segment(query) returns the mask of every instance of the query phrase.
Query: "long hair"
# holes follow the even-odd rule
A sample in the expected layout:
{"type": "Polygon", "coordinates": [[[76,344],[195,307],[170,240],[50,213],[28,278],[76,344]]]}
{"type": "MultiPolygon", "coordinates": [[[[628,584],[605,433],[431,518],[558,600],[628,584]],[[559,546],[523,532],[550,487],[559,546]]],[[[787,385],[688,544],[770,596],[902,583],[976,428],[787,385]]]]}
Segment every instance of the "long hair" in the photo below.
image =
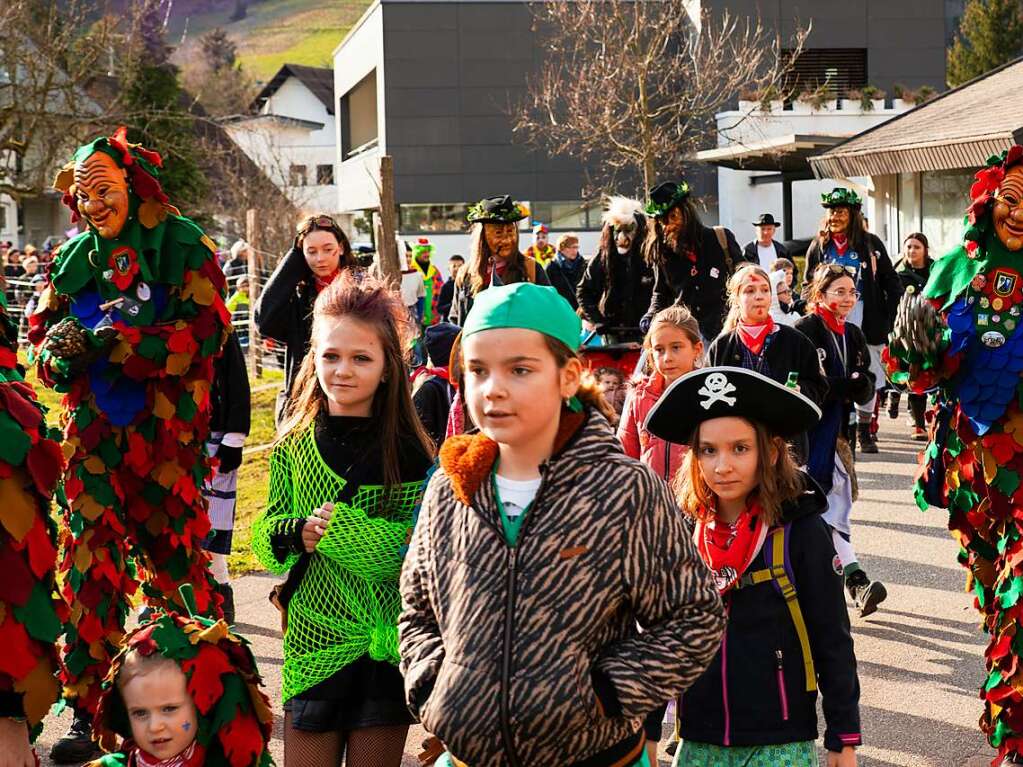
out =
{"type": "Polygon", "coordinates": [[[390,290],[385,282],[366,275],[359,282],[351,272],[345,271],[320,293],[314,306],[310,349],[303,360],[291,390],[279,430],[278,442],[289,434],[308,428],[321,413],[327,412],[327,399],[320,385],[315,367],[318,331],[322,324],[348,317],[359,320],[373,327],[377,332],[385,358],[383,375],[372,402],[371,413],[380,444],[385,484],[389,489],[401,483],[399,456],[402,441],[415,439],[429,456],[435,454],[433,443],[421,423],[412,401],[405,352],[412,333],[407,311],[398,294],[390,290]]]}
{"type": "Polygon", "coordinates": [[[677,205],[683,212],[683,221],[678,241],[674,246],[664,241],[664,229],[662,219],[653,219],[652,225],[648,226],[643,248],[644,258],[651,267],[658,267],[665,263],[671,253],[680,255],[699,246],[702,229],[702,224],[695,206],[691,198],[685,198],[677,205]]]}
{"type": "MultiPolygon", "coordinates": [[[[867,231],[861,207],[846,206],[850,212],[850,219],[846,234],[852,250],[861,256],[868,255],[867,248],[867,231]]],[[[828,225],[829,212],[825,212],[819,225],[818,242],[821,252],[825,251],[831,240],[831,235],[828,225]]]]}
{"type": "Polygon", "coordinates": [[[296,244],[300,249],[304,242],[305,236],[315,231],[323,231],[330,232],[336,239],[340,248],[339,269],[343,270],[356,267],[357,263],[349,240],[342,229],[331,216],[324,214],[315,214],[304,217],[296,227],[296,244]]]}
{"type": "MultiPolygon", "coordinates": [[[[486,241],[483,222],[477,222],[472,225],[468,259],[456,277],[456,285],[460,290],[467,280],[473,296],[488,285],[493,256],[486,241]]],[[[508,284],[521,281],[525,278],[525,256],[517,247],[515,252],[507,261],[504,283],[508,284]]]]}
{"type": "Polygon", "coordinates": [[[739,296],[742,285],[746,278],[752,275],[761,278],[766,284],[771,285],[769,276],[760,266],[752,264],[745,264],[735,271],[728,281],[726,290],[727,294],[728,313],[724,323],[722,332],[727,333],[735,330],[740,321],[741,311],[739,296]]]}
{"type": "MultiPolygon", "coordinates": [[[[615,288],[614,273],[614,260],[623,256],[618,255],[613,224],[605,223],[602,229],[598,252],[596,257],[599,261],[604,273],[604,285],[598,304],[599,310],[604,317],[608,316],[609,302],[613,301],[613,292],[615,288]]],[[[623,257],[630,258],[633,252],[643,253],[647,231],[646,217],[638,212],[634,217],[636,228],[630,247],[630,253],[623,257]]]]}
{"type": "MultiPolygon", "coordinates": [[[[783,504],[798,498],[805,489],[805,483],[785,441],[769,432],[759,422],[749,422],[755,429],[758,454],[757,485],[754,491],[760,503],[762,517],[768,526],[775,525],[781,520],[783,504]],[[773,464],[768,461],[771,449],[777,450],[777,457],[773,464]]],[[[679,470],[673,479],[671,485],[681,511],[699,520],[707,521],[713,517],[716,507],[716,497],[704,477],[699,460],[699,444],[700,428],[697,427],[679,470]]]]}
{"type": "Polygon", "coordinates": [[[824,305],[824,296],[834,283],[843,278],[849,278],[855,285],[855,281],[845,268],[837,264],[819,264],[813,275],[808,289],[807,296],[808,304],[812,307],[819,305],[824,305]]]}

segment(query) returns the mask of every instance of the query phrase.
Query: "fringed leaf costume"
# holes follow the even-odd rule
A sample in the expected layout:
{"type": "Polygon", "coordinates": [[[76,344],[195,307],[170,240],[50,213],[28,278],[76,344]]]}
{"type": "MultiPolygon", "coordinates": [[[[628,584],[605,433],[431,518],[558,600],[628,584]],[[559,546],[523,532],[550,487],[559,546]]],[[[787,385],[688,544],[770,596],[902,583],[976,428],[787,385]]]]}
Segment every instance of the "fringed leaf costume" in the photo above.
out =
{"type": "Polygon", "coordinates": [[[1023,147],[1015,146],[990,161],[976,176],[963,244],[935,262],[922,298],[906,295],[884,356],[890,379],[921,394],[938,385],[938,400],[915,492],[921,510],[933,505],[949,509],[949,528],[960,545],[959,562],[970,570],[968,583],[990,639],[985,655],[988,676],[981,693],[985,705],[979,726],[1002,757],[1023,752],[1023,632],[1019,632],[1023,610],[1023,408],[1023,228],[1023,147]]]}
{"type": "Polygon", "coordinates": [[[169,205],[157,179],[160,155],[128,143],[123,130],[79,148],[56,182],[76,220],[85,219],[87,229],[60,247],[37,309],[30,319],[30,336],[41,381],[63,393],[65,453],[70,458],[64,485],[69,504],[61,528],[61,586],[71,610],[63,658],[65,694],[92,712],[111,657],[122,639],[130,601],[141,581],[146,598],[154,607],[178,603],[178,586],[193,583],[198,610],[205,614],[219,610],[206,555],[199,546],[210,527],[201,489],[211,466],[203,448],[208,436],[214,358],[219,354],[231,322],[223,300],[224,278],[214,256],[214,243],[191,221],[169,205]]]}

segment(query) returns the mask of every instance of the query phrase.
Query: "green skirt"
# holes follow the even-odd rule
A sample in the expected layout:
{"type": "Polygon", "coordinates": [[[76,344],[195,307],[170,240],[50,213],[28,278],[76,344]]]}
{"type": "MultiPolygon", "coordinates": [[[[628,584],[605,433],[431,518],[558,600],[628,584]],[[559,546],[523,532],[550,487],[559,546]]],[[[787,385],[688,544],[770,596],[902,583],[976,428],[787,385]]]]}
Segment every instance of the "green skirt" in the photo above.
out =
{"type": "Polygon", "coordinates": [[[673,760],[673,767],[818,767],[817,747],[815,741],[798,742],[776,745],[727,747],[684,740],[680,745],[673,760]]]}

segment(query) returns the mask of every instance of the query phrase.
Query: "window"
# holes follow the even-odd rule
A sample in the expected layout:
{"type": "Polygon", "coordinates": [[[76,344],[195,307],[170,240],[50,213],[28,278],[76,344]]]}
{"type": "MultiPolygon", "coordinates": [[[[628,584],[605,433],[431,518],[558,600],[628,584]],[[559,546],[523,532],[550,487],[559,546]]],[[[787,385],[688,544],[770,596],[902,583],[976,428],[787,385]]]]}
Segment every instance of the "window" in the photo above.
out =
{"type": "Polygon", "coordinates": [[[307,185],[307,166],[305,165],[294,164],[290,166],[289,179],[289,185],[294,187],[307,185]]]}
{"type": "MultiPolygon", "coordinates": [[[[842,94],[854,89],[861,89],[867,86],[867,50],[860,48],[830,48],[828,49],[804,49],[795,61],[784,90],[794,88],[795,92],[812,91],[825,84],[830,90],[842,94]]],[[[783,51],[783,56],[792,54],[788,51],[783,51]]]]}
{"type": "Polygon", "coordinates": [[[375,146],[377,139],[377,93],[376,72],[374,70],[339,99],[339,108],[342,158],[347,159],[375,146]]]}
{"type": "Polygon", "coordinates": [[[555,202],[535,201],[530,204],[530,211],[531,220],[545,223],[551,230],[572,230],[601,229],[602,208],[600,204],[594,204],[581,201],[559,201],[555,202]]]}
{"type": "Polygon", "coordinates": [[[316,165],[316,181],[317,185],[334,185],[334,168],[332,164],[316,165]]]}
{"type": "Polygon", "coordinates": [[[971,186],[976,169],[963,170],[928,171],[921,174],[922,231],[928,239],[931,255],[936,258],[946,253],[958,244],[961,240],[964,213],[969,201],[968,196],[963,192],[971,186]]]}
{"type": "Polygon", "coordinates": [[[399,206],[400,218],[399,230],[403,232],[461,232],[466,230],[467,225],[466,218],[468,206],[464,204],[411,204],[399,206]]]}

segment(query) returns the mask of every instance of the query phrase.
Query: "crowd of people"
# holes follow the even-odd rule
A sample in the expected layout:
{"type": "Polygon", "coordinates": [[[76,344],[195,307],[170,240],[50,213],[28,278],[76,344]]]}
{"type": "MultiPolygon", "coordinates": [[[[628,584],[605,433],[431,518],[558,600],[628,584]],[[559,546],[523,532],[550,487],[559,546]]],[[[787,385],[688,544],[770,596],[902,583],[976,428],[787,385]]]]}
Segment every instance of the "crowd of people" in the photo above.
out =
{"type": "MultiPolygon", "coordinates": [[[[1023,739],[1014,637],[1023,585],[1023,537],[1011,519],[1023,442],[1015,438],[1023,340],[1016,332],[1023,287],[1010,255],[1023,248],[1023,147],[979,173],[964,247],[932,263],[923,234],[908,235],[896,265],[863,221],[859,196],[841,187],[823,196],[824,219],[799,276],[795,257],[774,240],[774,217],[758,218],[756,239],[741,249],[732,231],[702,224],[685,181],[661,183],[640,200],[608,198],[598,253],[585,259],[573,234],[550,241],[542,223],[524,252],[518,241],[527,210],[509,196],[490,197],[469,208],[470,248],[443,279],[427,239],[410,244],[397,282],[359,264],[344,230],[328,215],[308,215],[251,309],[259,333],[283,346],[285,362],[264,509],[252,526],[253,554],[279,581],[269,596],[281,619],[285,765],[399,767],[414,721],[431,733],[420,760],[444,766],[654,767],[668,707],[676,718],[669,749],[679,767],[817,766],[818,698],[822,696],[827,767],[853,767],[861,740],[857,670],[846,595],[863,618],[880,609],[888,589],[867,574],[855,551],[856,451],[876,451],[875,426],[887,380],[907,390],[914,431],[933,439],[917,497],[949,509],[991,638],[982,726],[1006,766],[1020,763],[1023,739]]],[[[240,330],[231,330],[231,314],[248,307],[248,245],[239,241],[221,265],[213,241],[171,206],[159,183],[161,158],[119,132],[80,147],[54,184],[85,231],[59,248],[27,323],[40,383],[64,391],[61,434],[49,428],[17,361],[16,322],[0,317],[1,541],[7,577],[0,589],[0,630],[11,649],[0,662],[0,766],[35,764],[30,742],[58,696],[75,710],[71,729],[52,748],[54,762],[126,767],[267,767],[273,715],[248,644],[237,633],[226,559],[232,548],[237,479],[251,408],[240,330]],[[136,594],[148,608],[136,630],[126,630],[136,594]]],[[[897,418],[901,394],[892,387],[886,411],[897,418]]]]}

